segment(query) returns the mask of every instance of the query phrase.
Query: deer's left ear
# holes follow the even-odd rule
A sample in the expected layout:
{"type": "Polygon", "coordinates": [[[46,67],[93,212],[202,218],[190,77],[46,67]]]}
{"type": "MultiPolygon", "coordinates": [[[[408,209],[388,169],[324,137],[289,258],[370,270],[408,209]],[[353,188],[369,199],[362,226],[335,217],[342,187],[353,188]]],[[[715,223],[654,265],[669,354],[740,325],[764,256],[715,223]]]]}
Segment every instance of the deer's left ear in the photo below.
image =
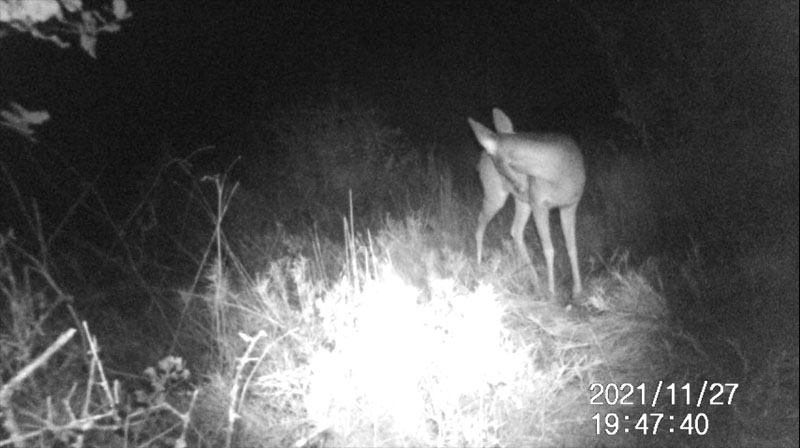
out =
{"type": "Polygon", "coordinates": [[[468,118],[468,122],[481,146],[491,155],[496,155],[498,144],[498,138],[497,134],[471,118],[468,118]]]}

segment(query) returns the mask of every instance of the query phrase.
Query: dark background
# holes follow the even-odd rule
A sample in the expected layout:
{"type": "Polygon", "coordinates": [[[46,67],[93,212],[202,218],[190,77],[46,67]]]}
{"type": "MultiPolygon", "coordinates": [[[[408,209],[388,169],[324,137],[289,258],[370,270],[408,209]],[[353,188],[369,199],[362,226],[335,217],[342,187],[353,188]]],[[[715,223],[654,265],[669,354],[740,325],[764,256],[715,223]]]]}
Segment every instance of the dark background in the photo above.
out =
{"type": "MultiPolygon", "coordinates": [[[[511,1],[507,2],[257,1],[196,1],[130,1],[133,16],[117,34],[100,36],[96,61],[75,46],[67,51],[26,34],[10,33],[0,40],[0,106],[14,101],[31,110],[48,110],[53,119],[38,129],[36,145],[0,128],[0,231],[10,227],[26,234],[33,248],[42,234],[66,243],[57,251],[89,281],[116,256],[142,284],[145,277],[164,279],[176,272],[196,272],[213,233],[215,206],[195,207],[192,219],[177,206],[203,196],[192,189],[142,199],[166,161],[212,146],[192,160],[193,189],[203,174],[223,173],[234,165],[228,184],[244,180],[236,194],[239,216],[226,215],[225,223],[241,224],[239,234],[225,230],[260,270],[274,253],[255,244],[276,222],[305,224],[306,231],[327,218],[327,236],[341,237],[341,217],[347,213],[347,182],[355,179],[362,200],[353,207],[379,219],[356,218],[356,223],[381,223],[386,210],[365,204],[399,198],[398,215],[434,208],[446,191],[453,207],[440,215],[447,248],[469,255],[481,191],[474,167],[480,152],[466,121],[467,116],[489,125],[492,107],[502,107],[519,130],[565,131],[577,137],[587,161],[587,185],[579,211],[577,233],[587,285],[620,274],[614,270],[652,270],[678,321],[703,340],[739,339],[756,362],[779,340],[797,348],[798,302],[798,10],[797,1],[511,1]],[[297,134],[281,141],[269,127],[299,104],[318,104],[351,96],[380,110],[386,125],[402,131],[403,141],[385,146],[435,158],[434,177],[452,172],[453,185],[426,187],[423,169],[409,169],[379,197],[379,184],[362,178],[389,176],[374,169],[384,164],[312,163],[321,154],[361,157],[348,138],[374,134],[368,119],[332,135],[344,141],[325,154],[327,133],[300,126],[288,130],[297,134]],[[158,262],[136,264],[130,249],[138,231],[158,256],[158,262]],[[156,220],[164,232],[152,232],[145,208],[156,203],[168,211],[156,220]],[[291,195],[281,191],[298,171],[304,176],[291,195]],[[419,203],[403,203],[403,193],[417,188],[419,203]],[[43,219],[43,231],[30,222],[34,207],[43,219]],[[324,188],[338,174],[338,198],[324,188]]],[[[490,228],[488,246],[497,246],[509,227],[490,228]]]]}
{"type": "MultiPolygon", "coordinates": [[[[0,103],[15,101],[32,110],[48,109],[53,119],[38,131],[39,146],[31,146],[9,131],[0,133],[6,163],[33,196],[57,198],[59,205],[71,204],[79,192],[67,196],[55,159],[104,193],[112,213],[126,210],[140,198],[143,175],[161,163],[165,155],[184,156],[205,145],[215,145],[195,166],[198,173],[223,172],[238,155],[244,168],[276,151],[268,138],[253,142],[260,125],[296,104],[350,91],[379,108],[420,154],[432,149],[452,166],[459,180],[477,185],[473,167],[479,152],[465,121],[467,115],[489,124],[491,107],[501,106],[521,130],[561,130],[577,136],[589,161],[591,185],[595,162],[620,151],[665,167],[658,196],[675,196],[687,205],[675,227],[682,233],[687,220],[700,222],[702,238],[744,241],[770,232],[780,239],[797,223],[797,2],[784,1],[756,2],[543,1],[477,2],[337,2],[302,0],[278,2],[183,1],[130,1],[133,18],[123,23],[121,33],[101,35],[95,61],[75,46],[67,51],[26,34],[12,33],[0,40],[0,103]],[[624,119],[621,110],[639,120],[624,119]]],[[[268,171],[250,176],[270,177],[268,171]]]]}
{"type": "Polygon", "coordinates": [[[337,89],[350,89],[375,102],[411,140],[420,143],[466,143],[469,136],[464,117],[471,114],[485,120],[494,104],[523,113],[519,127],[555,128],[574,131],[588,125],[600,126],[608,122],[615,105],[615,92],[602,56],[594,50],[589,27],[567,2],[509,2],[505,8],[498,4],[465,2],[335,2],[302,0],[283,2],[129,2],[134,15],[119,34],[100,36],[97,61],[75,48],[65,51],[25,35],[12,35],[0,41],[1,99],[49,110],[54,120],[42,131],[42,140],[59,146],[71,163],[88,177],[101,169],[120,181],[133,166],[153,163],[166,139],[184,153],[204,144],[219,144],[253,120],[267,119],[273,110],[337,89]]]}

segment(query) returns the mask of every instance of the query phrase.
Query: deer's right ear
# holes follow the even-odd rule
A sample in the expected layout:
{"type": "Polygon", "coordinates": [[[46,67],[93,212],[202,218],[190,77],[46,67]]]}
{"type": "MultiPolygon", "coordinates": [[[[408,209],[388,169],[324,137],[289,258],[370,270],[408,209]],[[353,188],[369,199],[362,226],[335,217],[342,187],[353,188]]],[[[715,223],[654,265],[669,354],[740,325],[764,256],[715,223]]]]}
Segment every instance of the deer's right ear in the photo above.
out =
{"type": "Polygon", "coordinates": [[[495,129],[498,133],[505,134],[513,134],[514,130],[513,125],[510,119],[503,111],[498,108],[494,108],[492,112],[495,129]]]}
{"type": "Polygon", "coordinates": [[[497,134],[471,118],[468,118],[468,122],[481,146],[486,150],[489,155],[496,155],[498,144],[498,138],[497,134]]]}

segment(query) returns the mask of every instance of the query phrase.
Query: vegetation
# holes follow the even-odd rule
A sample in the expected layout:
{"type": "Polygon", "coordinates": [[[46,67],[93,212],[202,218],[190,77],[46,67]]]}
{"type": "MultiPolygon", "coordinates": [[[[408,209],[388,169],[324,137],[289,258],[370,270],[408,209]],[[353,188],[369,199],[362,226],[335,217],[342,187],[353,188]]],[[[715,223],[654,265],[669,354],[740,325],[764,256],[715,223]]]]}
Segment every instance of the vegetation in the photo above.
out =
{"type": "MultiPolygon", "coordinates": [[[[229,167],[212,176],[198,176],[191,164],[211,149],[164,161],[147,175],[136,204],[120,214],[101,190],[59,159],[50,166],[72,199],[60,216],[45,216],[26,182],[0,158],[0,167],[16,211],[0,237],[0,446],[139,447],[510,446],[797,446],[798,351],[790,323],[797,315],[797,223],[772,210],[788,203],[797,215],[796,180],[766,175],[774,161],[760,156],[731,162],[733,171],[712,179],[699,168],[718,149],[747,155],[753,146],[771,145],[797,167],[797,134],[786,136],[789,123],[796,130],[796,84],[793,115],[777,115],[770,124],[746,120],[766,105],[726,103],[724,87],[757,75],[717,64],[713,38],[693,47],[668,28],[683,16],[668,9],[661,38],[671,44],[664,63],[681,54],[692,59],[675,63],[687,70],[642,80],[606,21],[587,12],[618,83],[624,134],[614,138],[584,137],[584,152],[592,157],[586,198],[579,211],[578,237],[586,275],[585,295],[552,299],[519,263],[505,233],[511,219],[506,209],[489,228],[487,257],[479,268],[473,259],[472,232],[480,196],[453,181],[475,173],[454,171],[432,151],[424,152],[386,123],[379,108],[355,94],[340,92],[284,110],[255,130],[251,151],[262,154],[267,146],[280,156],[229,167]],[[761,178],[772,190],[755,185],[744,202],[772,215],[774,226],[753,237],[760,221],[734,222],[727,197],[714,206],[691,192],[708,188],[714,195],[737,189],[733,178],[749,187],[761,178]],[[726,253],[721,233],[736,241],[726,253]],[[711,227],[721,222],[730,227],[716,234],[711,227]],[[231,177],[241,169],[241,184],[231,177]]],[[[39,116],[24,111],[5,117],[26,145],[39,116]]],[[[558,259],[558,272],[565,272],[566,258],[558,259]]]]}

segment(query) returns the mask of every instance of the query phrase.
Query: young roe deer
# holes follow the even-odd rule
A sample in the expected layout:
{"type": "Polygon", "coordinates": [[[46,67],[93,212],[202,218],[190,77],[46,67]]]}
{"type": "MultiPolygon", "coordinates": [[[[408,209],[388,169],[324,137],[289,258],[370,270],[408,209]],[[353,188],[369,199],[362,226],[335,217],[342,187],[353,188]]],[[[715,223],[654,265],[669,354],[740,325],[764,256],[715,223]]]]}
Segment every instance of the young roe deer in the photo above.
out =
{"type": "Polygon", "coordinates": [[[524,240],[524,229],[532,211],[547,266],[549,292],[555,296],[554,265],[554,250],[550,232],[549,213],[552,208],[559,208],[561,224],[571,265],[573,280],[573,293],[577,296],[582,290],[576,241],[576,213],[578,204],[582,196],[585,182],[585,171],[583,157],[577,144],[571,137],[559,134],[515,133],[510,118],[497,107],[492,111],[496,133],[469,117],[468,122],[481,146],[485,149],[477,166],[484,193],[483,202],[476,229],[477,259],[481,262],[483,239],[487,225],[502,207],[511,193],[515,198],[515,214],[510,231],[518,252],[527,264],[532,265],[524,240]]]}

